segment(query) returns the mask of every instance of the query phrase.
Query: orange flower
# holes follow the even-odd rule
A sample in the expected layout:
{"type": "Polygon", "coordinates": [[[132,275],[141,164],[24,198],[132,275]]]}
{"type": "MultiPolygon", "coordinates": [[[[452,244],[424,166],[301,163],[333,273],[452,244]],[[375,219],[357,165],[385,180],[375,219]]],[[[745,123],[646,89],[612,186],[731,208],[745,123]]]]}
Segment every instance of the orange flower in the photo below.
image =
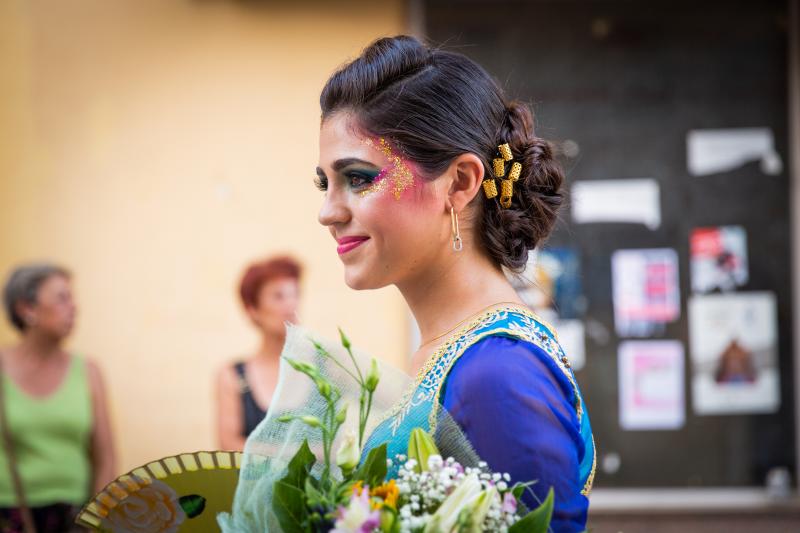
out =
{"type": "Polygon", "coordinates": [[[359,496],[363,490],[363,485],[361,480],[358,480],[353,484],[352,489],[354,495],[359,496]]]}
{"type": "Polygon", "coordinates": [[[395,509],[399,495],[399,490],[393,478],[387,482],[377,487],[370,492],[370,496],[382,498],[385,505],[395,509]]]}

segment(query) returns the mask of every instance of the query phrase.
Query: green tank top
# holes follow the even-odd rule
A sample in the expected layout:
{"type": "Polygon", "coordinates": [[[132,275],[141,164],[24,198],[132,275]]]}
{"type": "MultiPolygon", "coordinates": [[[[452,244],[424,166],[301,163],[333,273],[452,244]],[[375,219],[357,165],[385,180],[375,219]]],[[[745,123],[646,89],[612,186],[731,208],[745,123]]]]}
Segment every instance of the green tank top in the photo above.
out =
{"type": "MultiPolygon", "coordinates": [[[[92,426],[92,409],[85,362],[80,357],[72,356],[69,369],[62,383],[55,392],[44,398],[33,397],[18,388],[6,375],[2,374],[6,415],[15,450],[19,471],[28,505],[39,506],[57,503],[83,504],[89,496],[91,470],[89,454],[90,438],[92,426]]],[[[0,507],[13,507],[17,505],[17,500],[9,471],[5,449],[0,446],[0,507]]]]}

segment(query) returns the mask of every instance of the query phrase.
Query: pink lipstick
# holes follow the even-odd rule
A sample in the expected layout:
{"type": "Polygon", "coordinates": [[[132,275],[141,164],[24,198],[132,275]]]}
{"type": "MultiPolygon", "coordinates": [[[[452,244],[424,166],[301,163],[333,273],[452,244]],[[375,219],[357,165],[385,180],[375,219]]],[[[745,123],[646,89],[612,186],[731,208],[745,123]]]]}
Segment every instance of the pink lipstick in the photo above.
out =
{"type": "Polygon", "coordinates": [[[369,237],[363,236],[348,236],[337,239],[338,246],[337,247],[337,251],[340,256],[356,248],[365,242],[369,239],[369,237]]]}

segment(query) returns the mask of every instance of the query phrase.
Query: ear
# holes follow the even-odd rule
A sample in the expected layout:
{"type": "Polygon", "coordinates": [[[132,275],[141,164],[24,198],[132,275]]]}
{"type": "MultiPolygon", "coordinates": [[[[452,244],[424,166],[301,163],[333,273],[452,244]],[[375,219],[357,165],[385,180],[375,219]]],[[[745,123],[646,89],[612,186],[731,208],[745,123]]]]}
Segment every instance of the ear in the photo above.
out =
{"type": "Polygon", "coordinates": [[[449,207],[453,207],[458,214],[465,208],[480,191],[485,171],[483,163],[475,154],[470,153],[466,153],[457,157],[452,161],[449,169],[452,179],[448,193],[449,207]]]}
{"type": "Polygon", "coordinates": [[[18,316],[21,317],[23,322],[25,323],[26,327],[30,327],[35,325],[37,321],[35,306],[26,302],[22,301],[18,301],[15,305],[15,311],[18,316]]]}
{"type": "Polygon", "coordinates": [[[258,326],[259,325],[259,314],[257,308],[249,305],[245,306],[245,310],[248,316],[253,323],[258,326]]]}

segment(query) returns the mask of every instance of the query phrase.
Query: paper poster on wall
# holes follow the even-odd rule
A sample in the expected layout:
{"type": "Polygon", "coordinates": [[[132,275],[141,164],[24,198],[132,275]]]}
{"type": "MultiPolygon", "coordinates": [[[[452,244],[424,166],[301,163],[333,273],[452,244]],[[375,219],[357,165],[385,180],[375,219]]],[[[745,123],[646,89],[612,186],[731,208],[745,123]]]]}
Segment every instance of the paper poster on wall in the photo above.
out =
{"type": "Polygon", "coordinates": [[[733,170],[753,161],[758,161],[762,172],[769,175],[779,175],[783,169],[783,163],[775,148],[773,133],[770,128],[729,128],[727,129],[712,129],[690,130],[687,135],[687,165],[689,173],[693,176],[701,176],[733,170]]]}
{"type": "Polygon", "coordinates": [[[585,365],[585,330],[583,322],[578,318],[584,314],[586,305],[582,290],[580,271],[580,259],[576,249],[569,247],[550,247],[531,254],[528,264],[520,277],[512,277],[512,282],[525,303],[556,329],[559,341],[574,370],[579,370],[585,365]]]}
{"type": "Polygon", "coordinates": [[[612,256],[612,276],[614,316],[617,334],[622,337],[645,337],[663,333],[667,324],[680,318],[680,296],[678,280],[678,255],[674,249],[654,249],[618,250],[612,256]]]}
{"type": "Polygon", "coordinates": [[[554,324],[557,331],[558,340],[567,357],[574,372],[580,370],[585,366],[586,359],[585,340],[585,329],[584,324],[581,320],[575,319],[557,319],[554,324]]]}
{"type": "Polygon", "coordinates": [[[744,228],[740,226],[723,226],[721,227],[699,228],[692,230],[690,238],[691,263],[691,285],[694,292],[705,293],[717,290],[725,292],[730,291],[745,285],[748,281],[748,262],[746,233],[744,228]]]}
{"type": "Polygon", "coordinates": [[[698,414],[770,413],[777,410],[780,402],[780,386],[777,349],[778,336],[776,315],[777,311],[775,295],[771,292],[743,292],[737,293],[694,296],[689,301],[688,310],[692,380],[693,409],[698,414]]]}
{"type": "Polygon", "coordinates": [[[571,189],[571,209],[573,221],[578,224],[591,223],[633,223],[642,224],[651,229],[657,229],[661,223],[660,192],[659,183],[652,179],[622,179],[618,180],[588,180],[575,182],[571,189]]]}
{"type": "Polygon", "coordinates": [[[684,384],[684,353],[683,346],[679,341],[669,340],[658,341],[625,341],[620,344],[618,355],[619,397],[619,418],[621,427],[626,430],[660,430],[677,429],[683,426],[685,421],[684,384]]]}
{"type": "Polygon", "coordinates": [[[582,316],[585,306],[585,300],[582,294],[582,288],[580,272],[580,259],[577,249],[569,247],[550,247],[534,252],[522,276],[535,293],[530,295],[531,299],[530,305],[536,309],[551,308],[559,318],[570,319],[582,316]]]}

